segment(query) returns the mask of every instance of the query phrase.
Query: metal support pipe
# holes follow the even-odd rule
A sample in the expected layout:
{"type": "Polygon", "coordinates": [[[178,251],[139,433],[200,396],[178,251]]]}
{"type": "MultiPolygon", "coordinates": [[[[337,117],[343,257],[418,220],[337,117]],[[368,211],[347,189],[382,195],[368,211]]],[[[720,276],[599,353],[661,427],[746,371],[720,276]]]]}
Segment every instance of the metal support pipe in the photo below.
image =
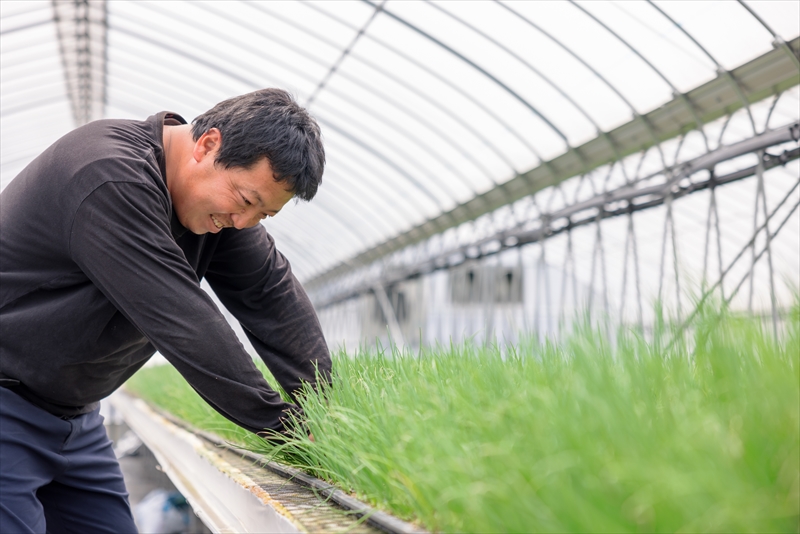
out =
{"type": "MultiPolygon", "coordinates": [[[[695,118],[687,112],[684,98],[677,97],[657,109],[593,139],[571,151],[565,153],[462,204],[354,257],[349,264],[341,264],[307,282],[306,286],[312,290],[319,288],[352,270],[352,265],[367,265],[403,248],[420,242],[447,229],[477,218],[511,202],[533,194],[547,187],[653,146],[654,142],[648,134],[644,121],[658,133],[657,141],[672,139],[695,128],[695,118]],[[576,151],[582,155],[583,160],[576,157],[576,151]],[[609,146],[609,138],[614,142],[614,147],[609,146]]],[[[755,102],[779,93],[800,83],[800,75],[784,51],[775,49],[731,71],[731,75],[740,84],[746,102],[755,102]]],[[[729,115],[743,106],[741,96],[732,89],[727,72],[685,94],[698,110],[699,119],[704,123],[729,115]]],[[[800,50],[800,36],[786,45],[793,50],[800,50]]],[[[756,151],[759,147],[754,147],[746,152],[756,151]]]]}
{"type": "MultiPolygon", "coordinates": [[[[392,272],[373,271],[373,278],[330,292],[323,296],[312,294],[312,299],[319,310],[370,290],[376,283],[388,285],[437,270],[450,268],[467,260],[495,254],[504,250],[540,241],[580,226],[595,223],[601,214],[603,219],[621,216],[662,205],[668,197],[674,199],[703,190],[716,187],[755,175],[759,166],[753,166],[718,177],[713,174],[714,167],[721,162],[787,142],[800,140],[800,123],[794,123],[732,145],[725,146],[660,173],[669,177],[664,181],[652,186],[641,187],[641,183],[657,177],[652,175],[610,191],[598,194],[588,200],[571,204],[553,212],[540,214],[538,227],[529,230],[524,226],[498,231],[480,240],[456,247],[392,272]],[[704,170],[711,171],[708,179],[683,185],[682,180],[704,170]]],[[[800,157],[800,148],[795,148],[778,155],[765,154],[763,161],[763,170],[767,170],[800,157]]]]}
{"type": "Polygon", "coordinates": [[[55,20],[66,87],[71,103],[75,127],[103,117],[105,111],[106,97],[107,19],[107,8],[105,0],[52,0],[53,19],[55,20]]]}
{"type": "Polygon", "coordinates": [[[380,306],[387,323],[392,340],[397,348],[401,350],[406,346],[402,332],[391,302],[385,290],[383,284],[376,283],[371,287],[380,306]]]}

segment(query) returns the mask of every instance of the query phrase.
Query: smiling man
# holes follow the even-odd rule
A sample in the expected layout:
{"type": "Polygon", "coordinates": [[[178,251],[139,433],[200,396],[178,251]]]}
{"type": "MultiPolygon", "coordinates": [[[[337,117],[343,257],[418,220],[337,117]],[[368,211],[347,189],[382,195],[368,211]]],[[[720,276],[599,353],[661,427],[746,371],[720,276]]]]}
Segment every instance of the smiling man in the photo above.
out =
{"type": "Polygon", "coordinates": [[[251,432],[285,432],[289,415],[303,416],[296,404],[287,403],[269,387],[217,307],[199,285],[204,277],[229,311],[238,319],[252,344],[282,387],[294,398],[304,383],[330,379],[330,359],[317,317],[303,289],[260,221],[276,215],[293,198],[312,200],[321,181],[325,160],[318,123],[283,90],[267,89],[223,101],[188,125],[178,114],[162,112],[143,121],[109,120],[95,121],[64,136],[31,163],[0,193],[0,386],[0,532],[135,532],[123,479],[99,415],[99,401],[117,389],[158,350],[217,412],[251,432]]]}

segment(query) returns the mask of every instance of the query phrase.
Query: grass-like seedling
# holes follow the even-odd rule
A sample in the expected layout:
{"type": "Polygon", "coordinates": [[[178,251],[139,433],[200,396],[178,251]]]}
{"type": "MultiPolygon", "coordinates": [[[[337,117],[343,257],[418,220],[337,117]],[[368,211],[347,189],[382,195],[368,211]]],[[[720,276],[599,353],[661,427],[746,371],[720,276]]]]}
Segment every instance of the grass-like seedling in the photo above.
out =
{"type": "Polygon", "coordinates": [[[590,531],[639,532],[684,531],[797,532],[800,525],[800,307],[795,305],[782,338],[776,341],[758,321],[702,312],[691,326],[690,342],[666,343],[671,334],[661,325],[650,342],[632,332],[616,337],[613,346],[607,337],[584,327],[559,343],[534,343],[502,351],[469,343],[426,350],[416,355],[363,351],[352,358],[343,353],[334,356],[334,387],[321,393],[308,392],[303,404],[315,442],[303,435],[278,448],[240,431],[206,406],[170,366],[145,369],[131,380],[129,388],[195,425],[301,467],[401,517],[416,520],[434,532],[484,532],[590,531]]]}

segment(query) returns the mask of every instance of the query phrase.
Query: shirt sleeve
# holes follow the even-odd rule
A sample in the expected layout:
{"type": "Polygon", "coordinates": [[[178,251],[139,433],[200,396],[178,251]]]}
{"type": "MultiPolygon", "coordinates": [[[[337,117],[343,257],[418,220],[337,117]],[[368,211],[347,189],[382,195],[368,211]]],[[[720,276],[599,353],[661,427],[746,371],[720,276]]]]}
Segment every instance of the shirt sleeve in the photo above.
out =
{"type": "Polygon", "coordinates": [[[171,235],[168,221],[171,208],[163,193],[145,184],[133,182],[109,182],[100,186],[85,199],[76,212],[70,234],[70,252],[73,259],[90,280],[183,376],[196,391],[218,412],[236,424],[255,433],[268,429],[284,431],[283,421],[289,411],[298,410],[295,406],[284,402],[269,386],[210,297],[200,287],[199,280],[171,235]]]}
{"type": "Polygon", "coordinates": [[[261,224],[245,230],[224,229],[205,277],[221,302],[237,319],[256,350],[278,382],[294,400],[305,381],[316,388],[319,380],[330,383],[331,360],[317,315],[305,291],[293,274],[289,262],[277,249],[273,239],[261,224]]]}

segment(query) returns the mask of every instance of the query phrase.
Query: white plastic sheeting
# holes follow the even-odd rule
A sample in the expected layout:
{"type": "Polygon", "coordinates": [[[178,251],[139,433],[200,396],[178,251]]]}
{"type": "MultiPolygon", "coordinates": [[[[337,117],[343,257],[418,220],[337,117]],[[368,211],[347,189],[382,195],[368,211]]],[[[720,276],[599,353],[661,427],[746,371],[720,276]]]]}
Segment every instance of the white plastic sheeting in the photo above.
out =
{"type": "MultiPolygon", "coordinates": [[[[108,27],[101,40],[90,41],[93,75],[105,79],[104,116],[140,119],[161,110],[173,110],[190,119],[223,99],[268,85],[287,88],[320,119],[329,160],[321,190],[312,203],[290,204],[278,217],[265,223],[303,281],[307,280],[590,139],[647,112],[800,34],[800,3],[783,1],[603,2],[388,1],[154,2],[88,2],[108,27]]],[[[52,2],[4,0],[0,5],[0,96],[0,178],[5,186],[34,156],[75,125],[60,49],[75,45],[75,35],[58,35],[52,2]]],[[[770,122],[781,125],[798,118],[798,92],[784,94],[770,122]]],[[[754,134],[748,114],[738,113],[727,127],[729,135],[746,137],[754,134]]],[[[737,201],[718,201],[720,219],[731,225],[737,218],[737,201]]],[[[705,152],[701,136],[688,136],[681,154],[705,152]]],[[[703,232],[682,232],[683,238],[702,243],[703,232]]],[[[797,179],[796,166],[787,169],[789,181],[797,179]]],[[[662,231],[656,222],[644,231],[662,231]]]]}

